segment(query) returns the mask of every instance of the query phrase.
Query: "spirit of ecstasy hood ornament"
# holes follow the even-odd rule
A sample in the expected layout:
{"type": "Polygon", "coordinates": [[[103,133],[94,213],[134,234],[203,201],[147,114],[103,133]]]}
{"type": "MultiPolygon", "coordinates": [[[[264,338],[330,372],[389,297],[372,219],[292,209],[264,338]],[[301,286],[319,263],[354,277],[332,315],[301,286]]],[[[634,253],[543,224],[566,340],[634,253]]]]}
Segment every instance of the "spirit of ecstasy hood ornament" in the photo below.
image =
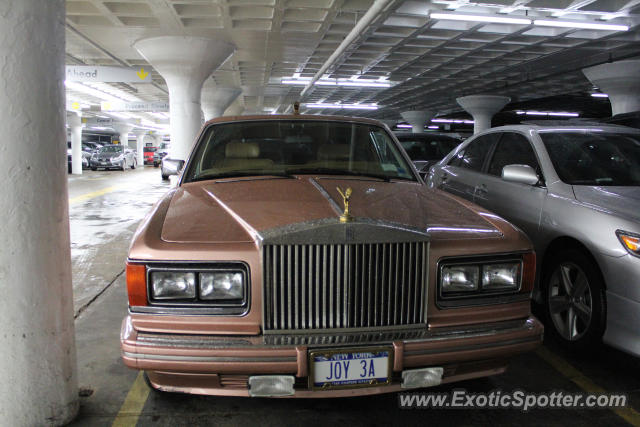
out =
{"type": "Polygon", "coordinates": [[[340,218],[340,222],[345,223],[350,221],[354,218],[349,214],[349,203],[352,192],[352,190],[349,186],[344,192],[338,187],[336,187],[337,191],[339,192],[343,199],[344,207],[344,211],[340,218]]]}

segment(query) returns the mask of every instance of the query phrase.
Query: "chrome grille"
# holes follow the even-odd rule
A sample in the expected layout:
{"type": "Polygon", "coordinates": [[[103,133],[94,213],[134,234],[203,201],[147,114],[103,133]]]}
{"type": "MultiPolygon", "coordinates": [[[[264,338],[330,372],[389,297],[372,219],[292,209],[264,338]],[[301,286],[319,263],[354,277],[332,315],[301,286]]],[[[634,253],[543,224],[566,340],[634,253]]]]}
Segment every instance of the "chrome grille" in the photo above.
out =
{"type": "Polygon", "coordinates": [[[412,325],[425,323],[424,317],[427,275],[427,242],[411,242],[407,243],[291,245],[267,245],[263,246],[264,286],[264,330],[312,330],[412,325]]]}

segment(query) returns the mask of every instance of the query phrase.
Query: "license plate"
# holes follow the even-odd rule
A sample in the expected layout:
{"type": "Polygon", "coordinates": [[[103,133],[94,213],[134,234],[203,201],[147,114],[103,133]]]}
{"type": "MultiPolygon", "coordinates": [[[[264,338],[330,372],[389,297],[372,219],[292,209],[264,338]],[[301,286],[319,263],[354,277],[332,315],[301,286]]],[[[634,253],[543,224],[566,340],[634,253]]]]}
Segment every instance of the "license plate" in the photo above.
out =
{"type": "Polygon", "coordinates": [[[105,162],[101,162],[101,165],[107,165],[107,163],[105,162]]]}
{"type": "Polygon", "coordinates": [[[385,385],[389,384],[392,370],[393,352],[392,347],[370,348],[360,348],[321,350],[310,350],[309,355],[309,365],[310,371],[309,380],[311,389],[325,389],[350,388],[385,385]]]}

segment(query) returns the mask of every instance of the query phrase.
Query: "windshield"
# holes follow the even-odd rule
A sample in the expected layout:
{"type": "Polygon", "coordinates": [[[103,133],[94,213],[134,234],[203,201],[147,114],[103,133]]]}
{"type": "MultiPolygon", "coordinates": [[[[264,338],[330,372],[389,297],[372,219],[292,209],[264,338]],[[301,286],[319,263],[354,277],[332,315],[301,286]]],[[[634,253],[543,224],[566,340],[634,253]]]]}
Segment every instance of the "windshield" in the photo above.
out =
{"type": "Polygon", "coordinates": [[[105,146],[101,148],[100,148],[99,152],[102,153],[107,153],[122,152],[123,149],[122,146],[117,145],[113,145],[111,146],[105,146]]]}
{"type": "Polygon", "coordinates": [[[556,171],[563,182],[573,185],[614,186],[640,186],[640,135],[634,134],[603,132],[539,132],[556,171]]]}
{"type": "Polygon", "coordinates": [[[145,147],[144,150],[144,152],[156,152],[157,148],[155,147],[145,147]]]}
{"type": "Polygon", "coordinates": [[[412,170],[391,138],[383,128],[373,125],[333,121],[303,120],[272,120],[268,121],[245,122],[211,125],[204,133],[190,162],[189,168],[185,175],[185,182],[235,176],[274,175],[313,174],[371,176],[387,180],[392,179],[415,180],[412,170]]]}
{"type": "Polygon", "coordinates": [[[411,159],[412,160],[441,160],[461,142],[453,138],[439,137],[424,137],[398,136],[399,141],[411,159]]]}

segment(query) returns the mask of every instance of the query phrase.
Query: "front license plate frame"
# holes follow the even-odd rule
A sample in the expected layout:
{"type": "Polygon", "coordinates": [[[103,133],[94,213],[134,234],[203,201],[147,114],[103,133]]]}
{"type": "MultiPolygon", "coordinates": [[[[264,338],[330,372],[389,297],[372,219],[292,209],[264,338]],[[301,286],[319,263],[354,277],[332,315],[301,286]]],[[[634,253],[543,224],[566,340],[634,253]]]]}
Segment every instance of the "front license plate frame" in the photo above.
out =
{"type": "MultiPolygon", "coordinates": [[[[376,347],[353,347],[349,348],[313,349],[308,350],[308,365],[309,369],[308,384],[310,389],[315,390],[324,390],[347,389],[370,387],[390,385],[392,380],[394,354],[392,346],[378,346],[376,347]],[[387,372],[384,381],[379,378],[372,380],[368,379],[361,382],[344,384],[329,382],[323,382],[320,386],[315,382],[315,378],[316,368],[315,370],[316,357],[323,357],[329,359],[334,358],[338,353],[353,356],[353,354],[371,353],[375,356],[380,357],[385,357],[381,354],[386,353],[387,361],[387,372]]],[[[364,360],[365,358],[356,358],[349,358],[349,360],[364,360]]],[[[369,361],[373,358],[367,358],[369,361]]]]}

